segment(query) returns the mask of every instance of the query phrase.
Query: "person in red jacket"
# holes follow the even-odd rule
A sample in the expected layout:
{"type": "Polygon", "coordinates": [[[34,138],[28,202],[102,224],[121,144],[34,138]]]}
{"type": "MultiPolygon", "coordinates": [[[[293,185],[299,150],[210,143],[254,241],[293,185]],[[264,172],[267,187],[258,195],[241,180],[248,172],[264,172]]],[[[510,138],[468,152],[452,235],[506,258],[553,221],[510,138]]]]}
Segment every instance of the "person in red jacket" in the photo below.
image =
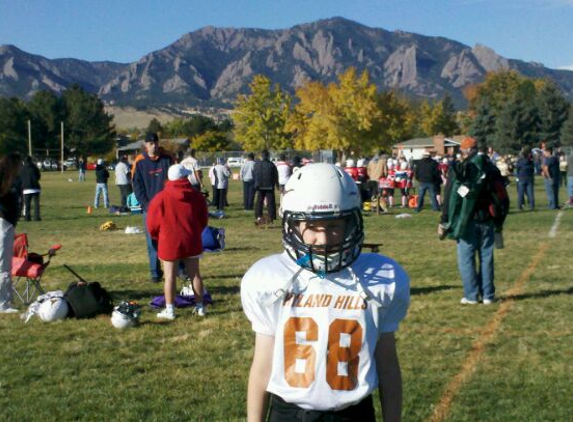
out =
{"type": "Polygon", "coordinates": [[[166,308],[161,312],[157,314],[158,318],[173,320],[175,316],[174,302],[176,286],[176,279],[179,260],[184,262],[189,278],[193,281],[192,285],[196,300],[196,310],[198,315],[205,316],[205,310],[203,303],[204,288],[201,277],[196,277],[199,273],[199,258],[203,250],[201,235],[208,222],[208,213],[205,199],[199,191],[193,189],[187,177],[191,171],[178,164],[169,167],[168,178],[165,188],[152,199],[148,207],[147,228],[152,238],[158,242],[158,257],[163,262],[165,281],[164,289],[166,302],[166,308]]]}

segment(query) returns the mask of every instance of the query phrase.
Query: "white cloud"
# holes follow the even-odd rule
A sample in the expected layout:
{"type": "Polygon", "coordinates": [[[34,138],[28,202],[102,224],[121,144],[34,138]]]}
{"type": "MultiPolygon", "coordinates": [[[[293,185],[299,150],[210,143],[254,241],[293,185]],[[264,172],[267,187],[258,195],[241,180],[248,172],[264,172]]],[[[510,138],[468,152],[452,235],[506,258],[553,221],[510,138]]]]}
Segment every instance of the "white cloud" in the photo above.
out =
{"type": "Polygon", "coordinates": [[[565,70],[569,70],[573,71],[573,64],[566,66],[562,66],[558,67],[558,69],[565,70]]]}

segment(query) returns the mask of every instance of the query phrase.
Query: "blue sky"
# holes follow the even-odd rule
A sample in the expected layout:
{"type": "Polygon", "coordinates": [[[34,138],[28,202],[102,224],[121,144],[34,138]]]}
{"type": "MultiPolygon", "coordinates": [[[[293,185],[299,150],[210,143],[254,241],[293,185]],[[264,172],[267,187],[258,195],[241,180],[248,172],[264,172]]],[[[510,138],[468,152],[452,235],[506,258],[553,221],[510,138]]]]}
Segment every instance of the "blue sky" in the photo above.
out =
{"type": "Polygon", "coordinates": [[[372,27],[413,32],[425,35],[446,37],[473,46],[478,43],[488,46],[504,57],[539,62],[551,68],[570,67],[573,71],[573,0],[271,0],[27,0],[0,0],[0,44],[12,44],[27,52],[51,58],[72,57],[87,60],[135,61],[150,52],[167,46],[184,34],[208,25],[223,27],[250,27],[270,29],[287,28],[297,24],[337,16],[341,16],[372,27]]]}

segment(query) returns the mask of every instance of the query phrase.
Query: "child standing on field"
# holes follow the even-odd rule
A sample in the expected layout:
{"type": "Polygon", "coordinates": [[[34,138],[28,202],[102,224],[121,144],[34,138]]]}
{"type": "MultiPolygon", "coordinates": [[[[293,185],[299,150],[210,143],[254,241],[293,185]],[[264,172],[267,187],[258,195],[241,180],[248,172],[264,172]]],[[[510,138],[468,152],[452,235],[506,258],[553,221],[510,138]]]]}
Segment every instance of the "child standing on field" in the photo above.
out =
{"type": "Polygon", "coordinates": [[[158,241],[158,257],[163,262],[165,282],[164,290],[166,302],[166,308],[156,316],[159,318],[172,320],[176,318],[174,305],[176,282],[179,261],[183,261],[189,277],[193,280],[192,285],[196,301],[196,311],[199,316],[205,316],[205,309],[203,305],[204,288],[202,279],[199,275],[199,258],[203,250],[201,235],[208,222],[208,215],[206,201],[202,194],[191,186],[188,177],[192,172],[179,164],[175,164],[168,169],[168,180],[164,189],[155,196],[149,204],[147,218],[147,228],[152,239],[158,241]]]}
{"type": "Polygon", "coordinates": [[[364,236],[358,188],[352,178],[339,168],[329,164],[311,164],[302,168],[287,182],[281,204],[284,253],[264,258],[254,264],[244,276],[241,285],[241,297],[244,310],[255,332],[254,355],[248,382],[247,414],[250,422],[266,420],[268,412],[270,421],[376,421],[371,392],[379,388],[383,415],[386,422],[401,420],[402,384],[394,334],[407,311],[409,303],[409,277],[401,266],[390,258],[376,254],[361,252],[364,236]]]}

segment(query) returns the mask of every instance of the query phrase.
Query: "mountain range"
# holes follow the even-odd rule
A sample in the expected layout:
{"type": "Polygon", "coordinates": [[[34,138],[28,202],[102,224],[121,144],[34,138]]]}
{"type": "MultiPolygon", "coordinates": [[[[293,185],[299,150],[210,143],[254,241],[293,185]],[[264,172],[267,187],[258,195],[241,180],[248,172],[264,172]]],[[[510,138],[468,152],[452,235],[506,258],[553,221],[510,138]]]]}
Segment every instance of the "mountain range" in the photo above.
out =
{"type": "Polygon", "coordinates": [[[463,88],[470,84],[482,82],[488,71],[514,69],[526,76],[553,79],[569,100],[573,100],[573,71],[549,69],[538,63],[503,58],[485,45],[471,47],[446,38],[425,36],[413,33],[372,28],[343,18],[332,18],[278,30],[219,28],[208,26],[186,34],[166,48],[149,53],[134,63],[92,62],[75,59],[49,59],[25,52],[12,45],[0,45],[0,96],[14,96],[27,99],[40,89],[60,93],[75,82],[90,92],[97,93],[107,104],[141,106],[175,105],[180,106],[215,105],[230,107],[238,93],[248,92],[248,85],[255,74],[263,74],[291,93],[305,81],[316,80],[326,83],[335,81],[338,74],[351,66],[361,70],[367,69],[373,82],[382,90],[395,89],[411,97],[438,99],[448,92],[459,107],[464,105],[463,88]]]}

